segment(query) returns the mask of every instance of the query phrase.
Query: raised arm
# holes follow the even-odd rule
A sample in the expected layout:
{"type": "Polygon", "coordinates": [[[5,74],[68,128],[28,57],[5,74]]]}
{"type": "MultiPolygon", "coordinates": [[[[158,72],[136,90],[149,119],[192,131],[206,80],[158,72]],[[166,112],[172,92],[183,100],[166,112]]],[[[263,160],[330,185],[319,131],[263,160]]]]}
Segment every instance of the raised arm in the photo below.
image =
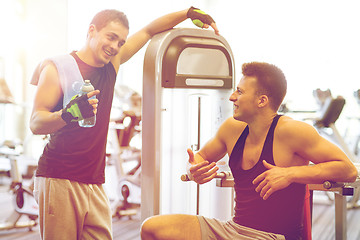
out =
{"type": "Polygon", "coordinates": [[[139,31],[129,37],[125,44],[121,48],[119,54],[112,59],[112,63],[117,71],[121,63],[123,63],[127,61],[145,45],[154,35],[163,31],[168,30],[187,19],[189,17],[193,18],[191,19],[200,18],[204,23],[203,28],[208,28],[209,24],[214,30],[217,35],[219,31],[218,31],[215,23],[210,16],[200,11],[200,12],[194,8],[191,8],[176,12],[168,14],[156,19],[147,25],[139,31]]]}

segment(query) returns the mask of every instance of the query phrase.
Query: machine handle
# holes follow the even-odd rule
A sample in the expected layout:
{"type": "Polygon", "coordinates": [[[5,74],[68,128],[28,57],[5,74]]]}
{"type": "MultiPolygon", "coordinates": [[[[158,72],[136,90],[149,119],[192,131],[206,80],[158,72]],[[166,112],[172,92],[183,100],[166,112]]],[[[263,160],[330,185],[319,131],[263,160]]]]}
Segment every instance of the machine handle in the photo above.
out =
{"type": "MultiPolygon", "coordinates": [[[[329,181],[325,181],[323,184],[323,187],[326,189],[341,187],[345,186],[344,185],[344,183],[341,183],[329,181]]],[[[233,179],[232,174],[230,171],[225,171],[227,172],[218,172],[215,177],[216,178],[233,179]]],[[[187,182],[185,181],[191,181],[188,175],[189,174],[184,174],[182,175],[181,176],[181,181],[187,182]]]]}
{"type": "MultiPolygon", "coordinates": [[[[215,177],[216,178],[225,178],[232,177],[232,175],[230,171],[226,172],[218,172],[215,177]]],[[[182,176],[181,174],[181,180],[184,181],[191,181],[188,175],[187,174],[183,174],[182,176]]]]}

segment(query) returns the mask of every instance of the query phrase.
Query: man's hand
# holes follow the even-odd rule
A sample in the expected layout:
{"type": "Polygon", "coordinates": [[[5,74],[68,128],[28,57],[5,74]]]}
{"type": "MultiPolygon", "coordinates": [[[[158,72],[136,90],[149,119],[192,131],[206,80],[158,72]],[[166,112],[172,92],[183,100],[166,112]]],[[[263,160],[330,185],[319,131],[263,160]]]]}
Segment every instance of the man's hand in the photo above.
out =
{"type": "Polygon", "coordinates": [[[99,89],[94,91],[90,92],[80,97],[77,95],[72,98],[72,99],[66,106],[62,111],[61,118],[68,124],[71,122],[76,122],[91,117],[95,115],[97,110],[98,99],[88,99],[100,93],[99,89]]]}
{"type": "Polygon", "coordinates": [[[189,165],[187,171],[189,178],[199,184],[202,184],[210,181],[216,176],[216,172],[219,168],[217,167],[215,162],[213,162],[209,164],[209,162],[204,160],[199,163],[196,163],[194,154],[192,150],[191,149],[187,149],[187,150],[189,157],[189,165]]]}
{"type": "Polygon", "coordinates": [[[258,176],[252,181],[254,185],[258,184],[258,185],[255,190],[258,192],[260,192],[260,196],[265,200],[269,198],[273,193],[279,190],[283,189],[287,187],[291,184],[291,182],[288,177],[289,176],[289,172],[288,168],[284,168],[275,166],[268,163],[264,160],[263,159],[263,164],[268,170],[264,172],[258,176]]]}
{"type": "Polygon", "coordinates": [[[215,22],[210,15],[209,15],[197,8],[192,7],[188,10],[187,15],[187,17],[190,18],[195,25],[201,28],[206,28],[206,30],[210,26],[214,29],[215,33],[215,34],[219,35],[219,31],[215,23],[215,22]]]}

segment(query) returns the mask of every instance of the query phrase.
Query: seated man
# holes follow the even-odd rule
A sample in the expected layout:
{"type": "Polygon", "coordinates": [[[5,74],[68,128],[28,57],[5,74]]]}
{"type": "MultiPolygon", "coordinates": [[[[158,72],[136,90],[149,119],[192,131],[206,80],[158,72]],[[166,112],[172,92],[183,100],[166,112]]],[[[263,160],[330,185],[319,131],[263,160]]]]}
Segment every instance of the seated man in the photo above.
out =
{"type": "Polygon", "coordinates": [[[204,146],[194,155],[192,151],[188,149],[189,159],[189,166],[188,173],[191,179],[200,184],[211,181],[216,175],[217,168],[216,163],[226,154],[230,155],[229,164],[234,177],[236,198],[235,214],[232,220],[225,222],[201,216],[175,214],[150,217],[142,224],[141,235],[143,240],[154,239],[203,239],[302,239],[303,209],[306,183],[322,183],[327,180],[342,182],[354,182],[357,175],[357,170],[342,150],[319,135],[313,127],[303,122],[294,120],[289,117],[277,115],[277,111],[286,93],[287,83],[284,75],[280,69],[273,65],[267,63],[251,62],[243,65],[242,70],[243,76],[236,89],[229,98],[234,104],[233,117],[229,118],[221,125],[215,137],[204,146]],[[310,161],[316,165],[309,165],[310,161]]]}

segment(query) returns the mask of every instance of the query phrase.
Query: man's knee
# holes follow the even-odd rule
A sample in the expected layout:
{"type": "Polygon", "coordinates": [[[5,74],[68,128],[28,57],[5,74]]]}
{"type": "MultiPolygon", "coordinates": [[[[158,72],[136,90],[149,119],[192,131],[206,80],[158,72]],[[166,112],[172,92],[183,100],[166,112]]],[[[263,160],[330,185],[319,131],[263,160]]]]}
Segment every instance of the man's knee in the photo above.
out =
{"type": "Polygon", "coordinates": [[[141,239],[144,240],[151,240],[155,239],[155,233],[157,225],[155,219],[154,221],[154,217],[149,217],[142,223],[140,231],[141,235],[141,239]]]}
{"type": "Polygon", "coordinates": [[[154,216],[147,219],[143,222],[141,229],[141,236],[143,240],[151,240],[185,239],[200,239],[201,234],[200,231],[200,226],[196,216],[177,214],[170,215],[166,215],[154,216]]]}

